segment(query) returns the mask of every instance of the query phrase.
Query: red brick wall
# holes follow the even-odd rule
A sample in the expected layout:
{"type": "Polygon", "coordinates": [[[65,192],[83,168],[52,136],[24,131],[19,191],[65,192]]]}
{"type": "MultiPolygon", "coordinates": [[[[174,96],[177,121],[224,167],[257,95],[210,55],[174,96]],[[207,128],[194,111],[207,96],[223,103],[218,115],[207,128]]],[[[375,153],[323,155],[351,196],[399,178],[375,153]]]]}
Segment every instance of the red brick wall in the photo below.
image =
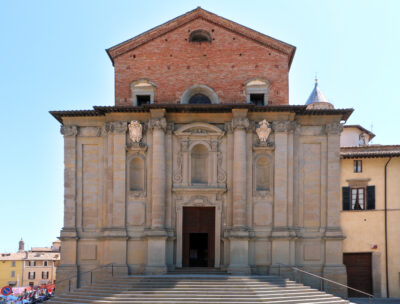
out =
{"type": "Polygon", "coordinates": [[[288,104],[288,56],[263,46],[252,40],[218,26],[203,19],[197,19],[191,22],[116,58],[114,62],[115,70],[115,83],[116,105],[131,105],[131,97],[130,83],[138,79],[145,78],[158,85],[155,91],[155,103],[179,103],[183,92],[192,85],[200,84],[209,86],[217,93],[220,103],[245,103],[246,100],[244,82],[252,78],[259,77],[269,80],[271,84],[269,98],[269,104],[288,104]],[[206,42],[199,43],[189,42],[190,32],[197,29],[208,30],[214,40],[210,43],[206,42]]]}

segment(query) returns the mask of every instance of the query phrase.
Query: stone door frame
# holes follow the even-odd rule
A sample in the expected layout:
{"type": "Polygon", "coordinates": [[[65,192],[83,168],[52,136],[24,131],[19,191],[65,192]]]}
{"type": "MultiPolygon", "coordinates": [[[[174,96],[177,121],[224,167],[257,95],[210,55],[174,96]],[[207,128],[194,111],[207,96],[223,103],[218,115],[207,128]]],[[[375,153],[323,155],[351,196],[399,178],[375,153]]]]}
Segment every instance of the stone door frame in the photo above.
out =
{"type": "Polygon", "coordinates": [[[215,259],[214,267],[219,269],[220,265],[220,253],[221,231],[222,202],[217,200],[213,201],[210,201],[207,196],[198,195],[193,197],[188,200],[178,200],[176,203],[176,211],[177,215],[176,219],[177,235],[176,268],[182,268],[183,246],[183,207],[215,207],[215,251],[214,255],[215,259]]]}

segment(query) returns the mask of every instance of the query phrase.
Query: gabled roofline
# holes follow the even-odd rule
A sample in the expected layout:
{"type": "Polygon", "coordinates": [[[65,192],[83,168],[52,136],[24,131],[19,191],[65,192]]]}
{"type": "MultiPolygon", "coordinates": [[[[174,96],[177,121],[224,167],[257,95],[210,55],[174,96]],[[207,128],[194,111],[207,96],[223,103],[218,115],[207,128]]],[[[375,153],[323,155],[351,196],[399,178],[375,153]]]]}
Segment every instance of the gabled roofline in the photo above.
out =
{"type": "Polygon", "coordinates": [[[197,8],[164,23],[116,45],[105,50],[106,51],[114,66],[114,59],[119,56],[163,35],[189,22],[198,18],[202,18],[210,22],[255,41],[269,48],[289,56],[289,70],[296,50],[296,47],[282,41],[249,28],[230,20],[203,9],[200,7],[197,8]]]}
{"type": "Polygon", "coordinates": [[[366,129],[360,125],[344,125],[344,128],[357,128],[362,131],[366,133],[370,136],[370,140],[372,140],[376,135],[372,132],[366,129]]]}

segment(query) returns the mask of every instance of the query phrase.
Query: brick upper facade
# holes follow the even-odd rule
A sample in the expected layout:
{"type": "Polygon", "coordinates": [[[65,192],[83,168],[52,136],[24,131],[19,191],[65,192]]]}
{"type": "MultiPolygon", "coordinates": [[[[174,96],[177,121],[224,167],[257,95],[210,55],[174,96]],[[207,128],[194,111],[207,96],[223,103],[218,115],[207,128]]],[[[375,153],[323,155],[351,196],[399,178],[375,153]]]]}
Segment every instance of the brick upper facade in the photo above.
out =
{"type": "Polygon", "coordinates": [[[269,84],[268,104],[278,105],[289,104],[288,89],[288,75],[292,59],[295,51],[294,47],[201,9],[198,8],[186,14],[107,50],[114,64],[115,70],[115,105],[120,106],[127,106],[132,105],[131,83],[141,79],[146,79],[155,85],[154,96],[154,103],[179,103],[185,90],[194,85],[204,85],[210,88],[217,94],[219,103],[246,103],[246,93],[245,82],[255,78],[268,80],[269,84]],[[190,33],[199,29],[207,31],[211,36],[211,42],[189,42],[190,33]]]}

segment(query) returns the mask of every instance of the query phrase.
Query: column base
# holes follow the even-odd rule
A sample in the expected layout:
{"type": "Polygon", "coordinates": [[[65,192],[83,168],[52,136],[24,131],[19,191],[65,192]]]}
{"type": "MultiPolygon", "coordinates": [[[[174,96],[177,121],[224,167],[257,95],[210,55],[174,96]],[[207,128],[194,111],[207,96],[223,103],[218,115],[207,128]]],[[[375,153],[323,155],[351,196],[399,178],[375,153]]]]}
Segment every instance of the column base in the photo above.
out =
{"type": "MultiPolygon", "coordinates": [[[[334,281],[342,284],[347,285],[347,273],[345,265],[341,264],[337,265],[327,265],[323,267],[323,271],[322,275],[323,277],[334,281]]],[[[347,298],[347,288],[345,288],[335,284],[325,282],[325,291],[340,297],[347,298]]]]}
{"type": "Polygon", "coordinates": [[[166,258],[167,250],[167,246],[166,242],[167,240],[167,236],[151,235],[153,236],[148,236],[148,241],[147,264],[145,270],[145,274],[157,274],[166,273],[168,269],[167,266],[167,256],[166,258]]]}
{"type": "Polygon", "coordinates": [[[74,264],[70,265],[71,264],[62,264],[57,267],[56,273],[57,281],[61,281],[57,285],[56,291],[57,295],[71,291],[76,288],[77,288],[78,281],[77,277],[78,273],[78,265],[74,264]],[[72,278],[71,281],[67,279],[72,278]]]}
{"type": "Polygon", "coordinates": [[[249,249],[248,246],[249,240],[248,242],[248,237],[230,237],[230,263],[228,267],[228,272],[235,274],[251,274],[251,269],[249,265],[249,260],[248,253],[249,249]]]}

